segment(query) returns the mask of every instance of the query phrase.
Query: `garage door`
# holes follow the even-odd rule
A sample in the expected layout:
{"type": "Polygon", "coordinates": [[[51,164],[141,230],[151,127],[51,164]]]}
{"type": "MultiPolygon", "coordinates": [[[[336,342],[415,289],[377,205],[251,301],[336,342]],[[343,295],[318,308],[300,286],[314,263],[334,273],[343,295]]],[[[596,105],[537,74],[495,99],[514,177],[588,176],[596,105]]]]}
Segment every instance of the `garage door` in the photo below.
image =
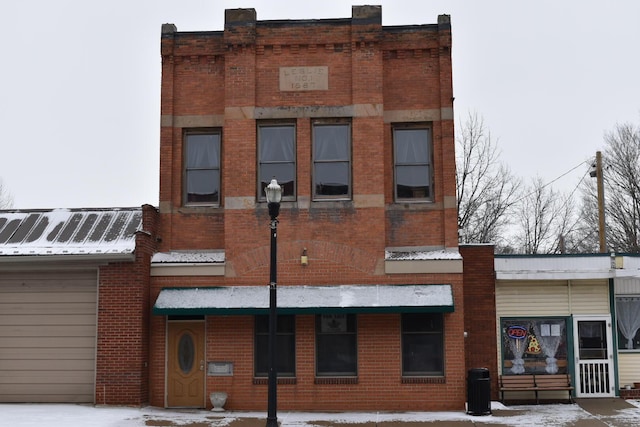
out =
{"type": "Polygon", "coordinates": [[[97,278],[95,272],[72,272],[8,273],[3,271],[0,275],[0,402],[94,402],[95,367],[97,278]]]}

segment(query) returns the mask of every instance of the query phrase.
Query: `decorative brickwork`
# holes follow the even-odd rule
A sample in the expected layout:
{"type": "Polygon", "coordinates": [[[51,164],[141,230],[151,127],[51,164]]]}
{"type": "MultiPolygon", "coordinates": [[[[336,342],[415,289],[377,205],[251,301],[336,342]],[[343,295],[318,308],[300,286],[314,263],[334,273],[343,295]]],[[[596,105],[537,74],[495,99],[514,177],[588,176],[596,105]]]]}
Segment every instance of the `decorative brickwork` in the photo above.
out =
{"type": "MultiPolygon", "coordinates": [[[[224,250],[226,276],[151,277],[150,307],[163,287],[264,286],[266,296],[269,273],[269,217],[265,205],[257,200],[258,166],[257,127],[261,120],[295,123],[295,202],[282,202],[278,228],[278,286],[364,284],[451,284],[456,311],[444,314],[444,376],[405,379],[402,375],[401,313],[357,314],[357,376],[323,378],[316,375],[315,315],[304,313],[295,316],[295,378],[278,381],[278,408],[288,410],[461,410],[466,400],[463,278],[461,273],[417,274],[384,274],[385,249],[389,247],[457,248],[457,210],[455,204],[455,166],[449,23],[383,29],[379,6],[356,6],[351,19],[292,21],[257,21],[253,9],[226,10],[224,31],[179,33],[167,25],[161,39],[162,72],[159,251],[224,250]],[[313,120],[344,118],[351,126],[350,160],[352,195],[348,200],[313,201],[313,120]],[[413,122],[429,126],[432,137],[432,201],[415,203],[395,203],[392,125],[413,122]],[[222,130],[220,206],[184,206],[184,131],[212,127],[222,130]],[[320,73],[312,88],[287,80],[283,90],[281,69],[320,73]],[[301,265],[300,257],[305,247],[309,265],[301,265]]],[[[254,317],[249,315],[206,316],[206,361],[233,362],[233,376],[206,376],[206,392],[227,391],[227,410],[264,410],[267,405],[267,383],[254,375],[254,317]]],[[[150,316],[150,403],[159,406],[166,406],[167,326],[168,318],[150,316]]]]}

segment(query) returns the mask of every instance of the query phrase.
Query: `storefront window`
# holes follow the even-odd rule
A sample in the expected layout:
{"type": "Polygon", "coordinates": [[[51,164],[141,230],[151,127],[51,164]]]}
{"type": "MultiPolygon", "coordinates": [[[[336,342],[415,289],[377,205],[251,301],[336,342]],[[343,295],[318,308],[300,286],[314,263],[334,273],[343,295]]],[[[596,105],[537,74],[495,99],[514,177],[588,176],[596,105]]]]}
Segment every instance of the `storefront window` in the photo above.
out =
{"type": "Polygon", "coordinates": [[[501,319],[502,349],[502,374],[507,375],[530,374],[554,374],[567,372],[567,356],[566,319],[560,318],[518,318],[516,319],[501,319]]]}

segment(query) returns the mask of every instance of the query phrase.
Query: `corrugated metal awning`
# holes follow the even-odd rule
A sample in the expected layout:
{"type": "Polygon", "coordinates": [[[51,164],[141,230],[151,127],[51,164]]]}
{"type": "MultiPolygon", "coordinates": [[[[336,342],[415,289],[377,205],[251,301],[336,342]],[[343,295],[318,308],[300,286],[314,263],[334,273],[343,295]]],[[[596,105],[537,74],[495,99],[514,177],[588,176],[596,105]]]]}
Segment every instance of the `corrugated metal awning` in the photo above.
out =
{"type": "MultiPolygon", "coordinates": [[[[417,312],[454,312],[454,304],[451,284],[429,284],[427,285],[350,285],[328,286],[280,286],[277,290],[277,305],[279,314],[315,314],[340,312],[345,313],[394,313],[417,312]]],[[[202,315],[267,314],[269,309],[269,286],[233,286],[227,287],[193,288],[166,288],[160,291],[152,312],[157,315],[202,315]]]]}
{"type": "Polygon", "coordinates": [[[135,251],[135,234],[142,226],[142,208],[109,208],[107,209],[69,209],[0,211],[0,257],[32,256],[130,254],[135,251]]]}

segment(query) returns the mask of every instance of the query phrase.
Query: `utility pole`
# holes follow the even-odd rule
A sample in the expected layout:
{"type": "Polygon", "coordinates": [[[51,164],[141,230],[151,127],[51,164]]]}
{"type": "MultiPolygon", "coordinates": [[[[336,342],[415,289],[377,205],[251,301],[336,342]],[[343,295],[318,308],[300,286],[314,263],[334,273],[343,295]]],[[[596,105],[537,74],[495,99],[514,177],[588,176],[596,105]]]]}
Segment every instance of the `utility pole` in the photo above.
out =
{"type": "Polygon", "coordinates": [[[601,151],[596,151],[596,158],[595,169],[593,165],[589,176],[597,178],[597,191],[598,205],[599,227],[599,244],[600,252],[603,253],[607,252],[606,242],[605,219],[604,190],[602,159],[601,151]]]}

